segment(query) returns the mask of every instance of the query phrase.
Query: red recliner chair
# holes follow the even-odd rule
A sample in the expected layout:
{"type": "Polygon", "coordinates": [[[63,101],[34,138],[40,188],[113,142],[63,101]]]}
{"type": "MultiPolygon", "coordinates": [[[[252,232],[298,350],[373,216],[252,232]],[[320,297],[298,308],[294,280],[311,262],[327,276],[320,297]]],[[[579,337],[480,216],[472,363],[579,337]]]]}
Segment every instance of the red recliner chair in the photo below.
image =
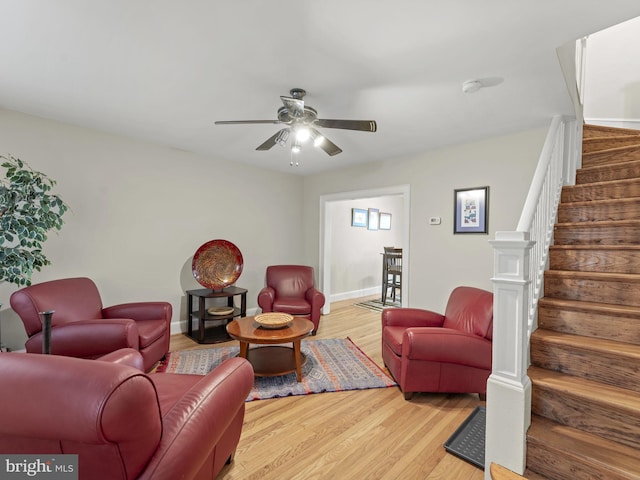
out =
{"type": "Polygon", "coordinates": [[[4,454],[41,455],[78,454],[78,471],[80,480],[167,479],[211,480],[231,461],[240,438],[244,417],[246,399],[253,385],[254,378],[252,366],[242,358],[229,359],[205,376],[167,373],[146,374],[129,365],[143,362],[138,352],[127,348],[96,361],[62,356],[15,353],[0,354],[0,383],[2,387],[2,407],[0,411],[0,451],[4,454]]]}
{"type": "Polygon", "coordinates": [[[148,371],[169,351],[170,327],[172,312],[171,304],[167,302],[143,302],[129,303],[103,308],[101,297],[94,282],[87,278],[71,278],[45,282],[24,288],[13,293],[10,299],[11,306],[22,320],[29,338],[25,344],[27,353],[41,353],[43,337],[42,332],[42,322],[39,312],[53,310],[50,346],[52,354],[84,358],[96,358],[113,351],[123,348],[132,348],[140,351],[144,361],[144,370],[148,371]]]}
{"type": "Polygon", "coordinates": [[[450,295],[444,315],[427,310],[410,308],[385,309],[382,313],[382,351],[383,361],[399,385],[407,401],[417,392],[478,393],[483,400],[486,394],[486,384],[492,368],[493,293],[472,287],[457,287],[450,295]]]}
{"type": "Polygon", "coordinates": [[[313,335],[317,333],[321,314],[321,309],[325,303],[325,295],[314,287],[314,269],[310,266],[290,265],[267,266],[266,275],[266,285],[258,294],[258,304],[264,312],[280,312],[303,317],[308,319],[314,324],[313,335]]]}

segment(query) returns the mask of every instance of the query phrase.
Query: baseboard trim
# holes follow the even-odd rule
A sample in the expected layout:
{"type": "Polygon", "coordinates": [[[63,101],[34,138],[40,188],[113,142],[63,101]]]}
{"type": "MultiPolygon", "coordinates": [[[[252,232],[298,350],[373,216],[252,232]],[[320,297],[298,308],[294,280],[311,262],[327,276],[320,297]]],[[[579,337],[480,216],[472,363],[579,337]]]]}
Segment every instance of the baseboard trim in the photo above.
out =
{"type": "Polygon", "coordinates": [[[591,118],[585,118],[584,120],[586,124],[602,126],[611,127],[631,129],[640,130],[640,119],[611,118],[597,118],[593,117],[591,118]]]}

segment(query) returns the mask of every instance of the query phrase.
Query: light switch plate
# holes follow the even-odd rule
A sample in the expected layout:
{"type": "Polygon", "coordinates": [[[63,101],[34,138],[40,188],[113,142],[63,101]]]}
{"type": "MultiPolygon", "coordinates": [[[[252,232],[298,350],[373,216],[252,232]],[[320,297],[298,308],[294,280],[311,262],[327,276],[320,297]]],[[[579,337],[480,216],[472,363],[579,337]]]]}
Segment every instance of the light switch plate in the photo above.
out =
{"type": "Polygon", "coordinates": [[[432,225],[440,225],[441,223],[441,217],[429,217],[429,224],[432,225]]]}

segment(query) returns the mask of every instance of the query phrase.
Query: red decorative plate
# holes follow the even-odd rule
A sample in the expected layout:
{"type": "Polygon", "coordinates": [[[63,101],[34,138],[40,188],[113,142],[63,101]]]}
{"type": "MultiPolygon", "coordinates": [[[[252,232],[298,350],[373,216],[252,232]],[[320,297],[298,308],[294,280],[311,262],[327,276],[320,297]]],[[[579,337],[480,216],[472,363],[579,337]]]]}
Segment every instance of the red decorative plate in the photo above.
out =
{"type": "Polygon", "coordinates": [[[226,240],[216,239],[205,243],[195,252],[192,264],[192,271],[195,278],[204,287],[219,291],[236,282],[243,270],[243,258],[241,253],[237,246],[226,240]]]}

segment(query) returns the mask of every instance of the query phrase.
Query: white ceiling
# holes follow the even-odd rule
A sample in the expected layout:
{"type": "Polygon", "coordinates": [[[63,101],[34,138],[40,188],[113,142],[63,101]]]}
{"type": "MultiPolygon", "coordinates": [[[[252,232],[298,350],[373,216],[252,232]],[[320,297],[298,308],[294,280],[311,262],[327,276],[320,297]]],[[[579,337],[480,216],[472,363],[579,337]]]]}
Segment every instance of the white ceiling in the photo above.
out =
{"type": "Polygon", "coordinates": [[[243,162],[283,172],[306,175],[350,165],[401,157],[440,147],[546,125],[553,114],[572,112],[555,49],[567,42],[640,15],[639,0],[316,0],[0,0],[0,107],[165,145],[226,160],[243,162]],[[291,169],[289,149],[277,146],[264,153],[254,149],[279,129],[278,125],[214,126],[214,120],[275,119],[280,100],[293,86],[307,89],[306,103],[317,109],[321,118],[377,120],[377,133],[324,129],[325,135],[344,150],[333,158],[309,146],[297,157],[302,165],[291,169]],[[461,85],[466,79],[505,79],[500,85],[463,95],[461,85]]]}

